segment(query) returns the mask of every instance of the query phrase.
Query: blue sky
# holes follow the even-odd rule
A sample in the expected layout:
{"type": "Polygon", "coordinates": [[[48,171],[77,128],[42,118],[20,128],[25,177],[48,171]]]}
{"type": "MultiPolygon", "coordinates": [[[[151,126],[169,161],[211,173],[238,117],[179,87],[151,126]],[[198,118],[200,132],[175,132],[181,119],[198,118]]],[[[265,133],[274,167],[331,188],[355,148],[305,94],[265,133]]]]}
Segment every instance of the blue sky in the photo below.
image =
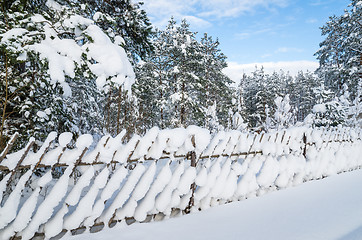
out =
{"type": "Polygon", "coordinates": [[[319,43],[323,40],[320,29],[332,14],[341,15],[351,1],[348,0],[145,0],[145,8],[153,24],[159,27],[165,26],[172,15],[178,20],[186,18],[191,25],[191,30],[199,32],[200,36],[205,32],[214,37],[219,37],[221,51],[228,56],[229,68],[225,71],[235,82],[243,72],[247,73],[255,69],[255,66],[264,66],[267,71],[283,69],[293,74],[299,70],[314,70],[318,65],[317,60],[313,54],[319,49],[319,43]]]}

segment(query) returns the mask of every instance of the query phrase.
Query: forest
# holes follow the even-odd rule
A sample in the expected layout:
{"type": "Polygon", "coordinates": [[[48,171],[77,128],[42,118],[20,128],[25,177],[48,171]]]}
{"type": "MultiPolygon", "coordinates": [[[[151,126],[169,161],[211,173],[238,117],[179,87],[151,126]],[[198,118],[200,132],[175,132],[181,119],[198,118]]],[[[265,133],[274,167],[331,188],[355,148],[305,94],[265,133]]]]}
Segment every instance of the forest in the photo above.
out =
{"type": "Polygon", "coordinates": [[[315,55],[321,66],[314,72],[300,72],[295,76],[282,71],[266,74],[262,68],[256,69],[252,74],[240,76],[240,83],[234,83],[223,71],[227,66],[227,57],[221,51],[217,37],[191,31],[187,21],[176,22],[172,17],[164,29],[154,28],[142,7],[142,3],[129,0],[110,0],[106,1],[92,0],[10,0],[1,2],[0,22],[0,152],[15,132],[19,132],[18,148],[23,147],[30,135],[39,140],[38,145],[52,132],[72,132],[76,136],[87,132],[98,138],[106,134],[115,136],[126,128],[128,139],[134,134],[142,134],[156,125],[161,129],[185,127],[195,125],[209,129],[213,133],[220,130],[265,131],[284,128],[293,125],[362,127],[362,42],[362,5],[360,0],[352,0],[342,16],[333,16],[320,28],[324,39],[315,55]]]}

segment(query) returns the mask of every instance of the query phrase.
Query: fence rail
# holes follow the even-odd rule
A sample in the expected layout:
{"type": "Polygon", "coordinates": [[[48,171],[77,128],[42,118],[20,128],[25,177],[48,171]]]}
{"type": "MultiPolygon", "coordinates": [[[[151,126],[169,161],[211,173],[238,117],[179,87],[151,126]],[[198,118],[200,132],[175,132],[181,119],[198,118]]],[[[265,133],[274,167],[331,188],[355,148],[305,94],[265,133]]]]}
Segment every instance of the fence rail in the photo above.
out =
{"type": "Polygon", "coordinates": [[[127,142],[123,142],[124,132],[115,137],[105,136],[95,144],[91,135],[81,135],[76,141],[73,148],[68,147],[72,139],[72,133],[50,134],[38,151],[32,151],[36,139],[31,138],[26,146],[18,152],[9,153],[18,135],[13,136],[0,156],[0,239],[59,238],[67,233],[76,234],[86,230],[94,232],[106,227],[111,227],[115,224],[129,224],[133,222],[144,222],[205,209],[215,205],[240,200],[307,181],[362,167],[362,129],[343,128],[317,129],[298,127],[267,133],[219,132],[213,136],[205,129],[191,126],[186,129],[161,130],[152,127],[143,137],[136,135],[127,142]]]}

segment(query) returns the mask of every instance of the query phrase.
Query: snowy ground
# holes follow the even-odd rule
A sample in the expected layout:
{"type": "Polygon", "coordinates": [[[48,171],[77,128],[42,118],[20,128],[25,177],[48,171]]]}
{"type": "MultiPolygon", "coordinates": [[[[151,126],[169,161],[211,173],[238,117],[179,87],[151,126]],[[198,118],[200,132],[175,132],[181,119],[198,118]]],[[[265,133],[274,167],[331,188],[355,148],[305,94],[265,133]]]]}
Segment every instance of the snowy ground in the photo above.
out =
{"type": "Polygon", "coordinates": [[[336,239],[341,240],[362,239],[362,193],[361,189],[362,177],[362,169],[330,177],[322,180],[309,182],[296,187],[267,194],[261,197],[246,200],[216,207],[200,212],[159,222],[143,224],[134,224],[130,226],[121,226],[117,223],[116,227],[93,234],[88,233],[75,236],[68,236],[64,239],[73,240],[114,239],[130,240],[137,239],[157,240],[170,239],[174,240],[183,239],[246,239],[293,240],[304,239],[320,240],[336,239]]]}

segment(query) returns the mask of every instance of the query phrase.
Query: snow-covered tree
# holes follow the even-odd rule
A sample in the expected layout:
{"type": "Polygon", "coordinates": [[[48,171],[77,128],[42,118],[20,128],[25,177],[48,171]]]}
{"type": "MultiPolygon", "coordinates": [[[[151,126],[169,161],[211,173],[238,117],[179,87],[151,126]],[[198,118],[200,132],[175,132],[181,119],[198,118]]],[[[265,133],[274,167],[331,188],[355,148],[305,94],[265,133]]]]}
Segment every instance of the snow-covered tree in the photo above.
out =
{"type": "Polygon", "coordinates": [[[315,104],[317,100],[313,89],[317,88],[320,84],[320,79],[314,74],[309,72],[303,73],[305,72],[300,71],[295,77],[287,82],[287,92],[290,97],[290,103],[293,107],[295,111],[295,117],[294,115],[295,121],[302,122],[308,114],[312,113],[312,109],[315,104]]]}
{"type": "Polygon", "coordinates": [[[232,129],[236,130],[243,131],[247,129],[247,122],[246,124],[243,118],[239,112],[235,112],[233,116],[232,117],[232,129]]]}
{"type": "Polygon", "coordinates": [[[345,102],[341,97],[336,96],[336,94],[330,90],[325,88],[322,81],[322,85],[314,90],[316,95],[317,103],[313,108],[313,112],[312,123],[315,126],[336,126],[345,123],[347,118],[348,112],[348,107],[349,103],[345,102]]]}
{"type": "Polygon", "coordinates": [[[244,116],[248,117],[249,126],[255,128],[262,129],[266,119],[266,106],[272,106],[276,97],[280,95],[285,94],[286,90],[285,83],[285,74],[282,72],[278,73],[274,72],[273,74],[269,75],[264,72],[263,68],[257,69],[249,76],[244,76],[241,83],[239,87],[243,87],[242,93],[243,97],[242,97],[245,107],[245,112],[244,116]]]}
{"type": "Polygon", "coordinates": [[[41,59],[40,53],[36,51],[36,48],[50,30],[43,27],[46,25],[44,18],[40,15],[34,15],[24,10],[24,5],[20,2],[13,1],[2,4],[2,10],[0,13],[0,56],[1,82],[0,80],[1,114],[0,147],[2,149],[5,139],[15,132],[20,132],[20,145],[30,135],[40,138],[44,137],[48,132],[54,130],[61,131],[68,130],[72,126],[72,121],[63,101],[58,97],[67,94],[61,81],[51,81],[50,76],[49,63],[45,63],[41,59]]]}
{"type": "Polygon", "coordinates": [[[3,113],[1,135],[8,135],[15,131],[24,131],[29,135],[39,134],[40,138],[52,130],[61,131],[87,132],[102,128],[101,116],[102,102],[99,98],[105,93],[109,92],[112,86],[121,87],[130,92],[135,78],[132,67],[122,46],[124,42],[121,36],[109,34],[101,29],[93,20],[77,14],[77,8],[61,5],[57,1],[49,0],[39,5],[37,12],[28,12],[23,9],[31,7],[29,2],[15,1],[11,4],[3,4],[1,14],[2,31],[0,36],[1,58],[1,67],[4,71],[1,82],[5,89],[2,104],[3,113]],[[21,102],[15,105],[9,100],[21,102]],[[10,100],[12,94],[17,96],[10,100]]]}
{"type": "Polygon", "coordinates": [[[196,38],[196,33],[190,31],[188,23],[184,20],[178,25],[172,18],[164,30],[156,30],[152,41],[154,52],[150,54],[141,62],[137,65],[137,82],[135,88],[140,100],[140,111],[146,124],[155,125],[162,127],[173,127],[186,126],[191,124],[204,125],[208,110],[216,100],[216,114],[221,123],[226,125],[228,109],[231,105],[231,100],[232,94],[228,85],[231,81],[222,73],[222,69],[226,67],[226,62],[225,57],[218,48],[219,43],[206,35],[198,42],[196,38]],[[152,108],[153,114],[145,113],[152,108]]]}
{"type": "Polygon", "coordinates": [[[221,124],[225,126],[227,122],[229,109],[232,107],[232,90],[230,86],[232,82],[222,71],[227,67],[226,57],[219,48],[219,40],[214,41],[206,32],[200,42],[198,50],[200,56],[199,67],[196,73],[200,80],[201,86],[198,87],[198,104],[204,106],[206,109],[217,101],[216,109],[218,118],[221,124]]]}
{"type": "Polygon", "coordinates": [[[215,101],[214,104],[210,106],[209,107],[206,114],[206,127],[213,133],[215,133],[223,128],[219,123],[219,121],[217,115],[216,106],[217,106],[215,101]]]}
{"type": "Polygon", "coordinates": [[[291,124],[292,116],[291,107],[289,103],[290,99],[288,93],[284,98],[280,97],[278,97],[274,100],[275,106],[276,104],[276,109],[274,114],[274,118],[276,129],[282,129],[290,126],[291,124]]]}
{"type": "Polygon", "coordinates": [[[362,45],[362,5],[360,0],[351,0],[349,7],[342,16],[331,16],[329,20],[322,28],[322,35],[326,36],[325,40],[320,43],[321,48],[315,53],[320,62],[320,67],[317,72],[323,77],[324,77],[326,86],[331,88],[335,92],[342,96],[343,92],[343,85],[346,84],[350,90],[351,96],[353,99],[355,97],[358,83],[361,79],[362,45]]]}
{"type": "Polygon", "coordinates": [[[356,96],[354,100],[351,104],[351,105],[348,118],[348,125],[352,126],[353,127],[362,127],[362,81],[360,81],[357,88],[356,96]]]}

